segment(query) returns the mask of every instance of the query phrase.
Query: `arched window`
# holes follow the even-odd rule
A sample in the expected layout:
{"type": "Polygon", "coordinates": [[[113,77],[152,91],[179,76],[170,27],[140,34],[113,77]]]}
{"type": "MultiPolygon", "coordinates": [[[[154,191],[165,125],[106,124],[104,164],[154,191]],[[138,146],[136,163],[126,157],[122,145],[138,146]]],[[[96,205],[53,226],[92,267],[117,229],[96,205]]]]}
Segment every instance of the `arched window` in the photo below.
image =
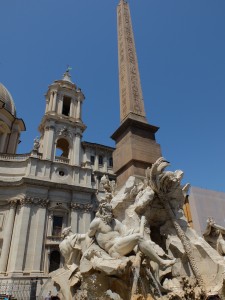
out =
{"type": "Polygon", "coordinates": [[[50,260],[49,269],[49,273],[56,270],[60,267],[60,252],[57,250],[53,250],[50,254],[50,260]]]}
{"type": "Polygon", "coordinates": [[[58,140],[56,145],[56,149],[55,156],[58,157],[63,157],[68,158],[69,154],[69,142],[65,139],[62,138],[58,140]]]}

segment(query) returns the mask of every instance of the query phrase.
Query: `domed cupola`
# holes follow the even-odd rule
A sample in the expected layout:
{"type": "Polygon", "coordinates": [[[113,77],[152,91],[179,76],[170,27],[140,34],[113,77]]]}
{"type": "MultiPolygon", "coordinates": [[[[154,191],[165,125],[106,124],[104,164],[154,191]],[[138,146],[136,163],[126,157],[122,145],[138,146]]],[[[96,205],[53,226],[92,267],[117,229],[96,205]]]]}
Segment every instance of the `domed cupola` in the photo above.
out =
{"type": "Polygon", "coordinates": [[[2,83],[0,83],[0,101],[4,103],[4,108],[10,112],[15,118],[16,116],[16,111],[14,102],[12,97],[10,93],[2,83]]]}
{"type": "Polygon", "coordinates": [[[15,105],[13,99],[11,95],[4,85],[0,83],[0,153],[8,153],[15,154],[17,149],[18,144],[21,131],[25,131],[26,130],[24,122],[22,119],[16,117],[16,112],[15,105]]]}

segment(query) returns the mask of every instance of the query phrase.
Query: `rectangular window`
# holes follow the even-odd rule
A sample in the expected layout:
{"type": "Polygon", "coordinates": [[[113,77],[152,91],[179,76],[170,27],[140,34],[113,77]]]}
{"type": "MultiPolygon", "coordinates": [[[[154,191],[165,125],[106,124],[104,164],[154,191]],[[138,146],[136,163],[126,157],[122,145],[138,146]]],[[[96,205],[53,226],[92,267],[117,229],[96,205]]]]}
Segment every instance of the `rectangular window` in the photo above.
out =
{"type": "Polygon", "coordinates": [[[63,221],[63,217],[59,216],[53,216],[53,221],[52,236],[61,236],[62,228],[63,221]]]}
{"type": "Polygon", "coordinates": [[[95,160],[95,156],[91,156],[90,158],[91,162],[91,165],[94,165],[95,160]]]}
{"type": "Polygon", "coordinates": [[[103,165],[103,156],[100,155],[99,158],[99,165],[103,165]]]}
{"type": "Polygon", "coordinates": [[[113,158],[111,156],[109,159],[109,167],[113,167],[113,158]]]}

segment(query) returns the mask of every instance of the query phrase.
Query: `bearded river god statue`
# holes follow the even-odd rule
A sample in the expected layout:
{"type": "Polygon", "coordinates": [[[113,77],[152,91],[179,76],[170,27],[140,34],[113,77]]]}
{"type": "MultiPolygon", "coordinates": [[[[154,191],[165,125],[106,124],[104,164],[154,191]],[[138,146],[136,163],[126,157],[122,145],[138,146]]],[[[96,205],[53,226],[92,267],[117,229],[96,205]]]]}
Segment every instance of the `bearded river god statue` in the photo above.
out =
{"type": "Polygon", "coordinates": [[[64,268],[57,270],[51,274],[53,280],[59,288],[63,300],[79,299],[101,300],[110,299],[118,300],[143,299],[183,300],[225,299],[224,288],[224,283],[225,262],[222,256],[214,249],[189,226],[184,215],[183,206],[188,185],[182,186],[181,182],[183,171],[164,171],[169,164],[163,157],[155,162],[151,168],[146,170],[146,177],[143,181],[131,176],[121,190],[116,191],[114,182],[110,182],[105,175],[101,181],[105,191],[105,197],[101,199],[98,210],[86,234],[72,233],[70,226],[63,230],[63,240],[60,245],[60,249],[65,261],[64,268]]]}

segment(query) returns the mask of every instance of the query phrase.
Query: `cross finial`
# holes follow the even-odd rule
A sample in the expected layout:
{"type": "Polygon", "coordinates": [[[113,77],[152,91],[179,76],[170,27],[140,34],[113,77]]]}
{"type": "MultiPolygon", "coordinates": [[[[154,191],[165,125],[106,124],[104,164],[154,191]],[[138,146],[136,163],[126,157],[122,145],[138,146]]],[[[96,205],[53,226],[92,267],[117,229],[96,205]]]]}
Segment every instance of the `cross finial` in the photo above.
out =
{"type": "Polygon", "coordinates": [[[63,75],[63,80],[67,81],[72,82],[71,79],[70,70],[72,70],[72,66],[71,68],[68,64],[67,67],[66,71],[63,75]]]}
{"type": "Polygon", "coordinates": [[[69,74],[70,70],[72,70],[72,67],[69,65],[67,65],[66,73],[67,71],[69,74]]]}

